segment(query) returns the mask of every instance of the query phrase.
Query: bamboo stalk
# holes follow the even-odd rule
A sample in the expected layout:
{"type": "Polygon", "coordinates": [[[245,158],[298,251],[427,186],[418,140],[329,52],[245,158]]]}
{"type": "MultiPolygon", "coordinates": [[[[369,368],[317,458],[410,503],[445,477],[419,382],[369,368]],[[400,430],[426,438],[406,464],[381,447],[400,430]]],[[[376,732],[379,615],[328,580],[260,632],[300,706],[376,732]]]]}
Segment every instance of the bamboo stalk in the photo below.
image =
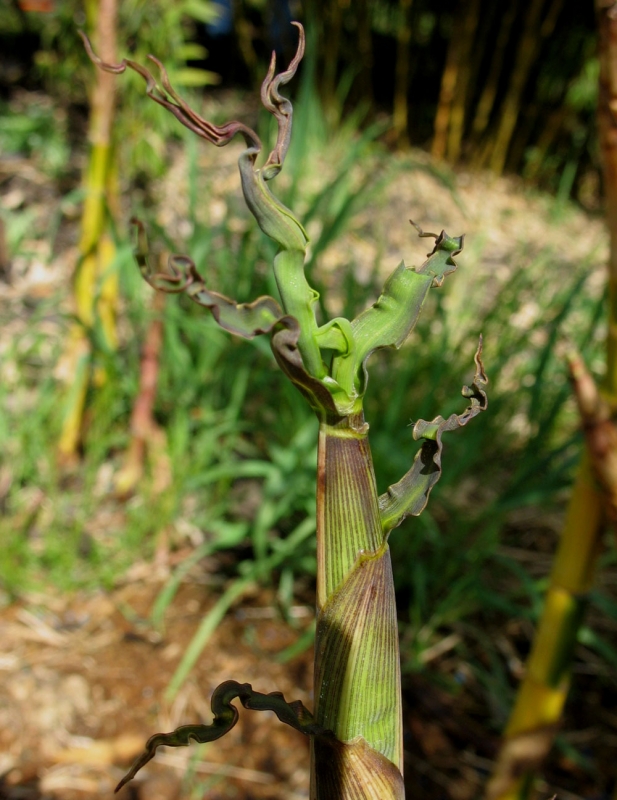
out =
{"type": "Polygon", "coordinates": [[[538,177],[546,160],[547,153],[555,141],[562,127],[568,111],[566,106],[561,106],[560,108],[553,111],[545,118],[542,130],[533,149],[533,156],[529,160],[524,169],[523,176],[526,180],[533,181],[538,177]]]}
{"type": "Polygon", "coordinates": [[[408,116],[409,112],[408,103],[409,81],[410,46],[412,29],[411,28],[411,13],[413,0],[399,0],[399,6],[401,17],[401,22],[397,29],[397,39],[395,77],[393,123],[394,133],[399,145],[405,146],[409,144],[408,133],[408,116]]]}
{"type": "Polygon", "coordinates": [[[226,145],[237,132],[243,135],[248,146],[238,159],[245,202],[262,230],[280,247],[274,259],[274,274],[282,303],[265,295],[250,303],[239,303],[208,288],[189,256],[173,256],[163,273],[151,267],[144,227],[138,222],[137,262],[144,278],[156,289],[176,293],[184,290],[197,303],[210,311],[221,328],[246,338],[269,333],[277,364],[308,402],[320,420],[317,480],[317,608],[314,717],[300,702],[287,703],[278,692],[263,696],[249,685],[228,681],[215,690],[212,700],[213,722],[209,725],[191,725],[151,737],[144,751],[117,788],[122,786],[155,755],[158,745],[185,746],[192,740],[209,742],[228,732],[238,719],[238,710],[230,702],[239,698],[245,708],[274,711],[281,720],[312,737],[311,798],[315,800],[404,800],[401,700],[397,621],[393,581],[387,536],[407,516],[421,514],[432,488],[441,475],[442,433],[464,426],[487,406],[480,344],[475,358],[476,371],[472,385],[462,390],[470,404],[462,414],[415,423],[413,436],[424,441],[409,471],[382,496],[378,496],[362,406],[368,378],[366,361],[377,348],[399,347],[413,329],[428,292],[457,267],[454,257],[462,250],[463,238],[419,232],[420,236],[435,238],[434,248],[422,266],[416,269],[401,263],[386,282],[378,300],[355,319],[336,318],[319,327],[313,309],[318,296],[303,273],[308,239],[300,222],[272,193],[267,184],[283,167],[291,133],[292,107],[279,88],[293,77],[304,51],[304,28],[296,22],[300,36],[296,55],[285,72],[277,73],[275,56],[261,88],[262,103],[274,116],[279,129],[276,144],[262,167],[256,164],[262,145],[256,133],[237,121],[219,127],[197,115],[174,90],[162,65],[160,86],[146,68],[129,60],[116,64],[104,63],[89,50],[94,61],[107,72],[121,73],[130,67],[147,81],[147,93],[203,139],[218,146],[226,145]]]}
{"type": "MultiPolygon", "coordinates": [[[[517,800],[528,796],[534,775],[551,747],[569,687],[572,657],[584,611],[586,595],[592,583],[606,517],[613,522],[617,519],[617,431],[610,417],[617,398],[615,382],[617,352],[614,335],[617,310],[613,301],[609,305],[609,327],[607,343],[606,397],[601,397],[579,356],[570,356],[570,371],[585,433],[586,446],[569,502],[564,528],[556,555],[544,608],[527,666],[526,676],[519,689],[493,775],[487,787],[487,800],[517,800]]],[[[614,291],[614,277],[617,273],[617,235],[614,226],[617,221],[617,152],[611,105],[617,98],[617,27],[613,12],[614,3],[597,0],[600,37],[600,98],[598,114],[605,175],[607,211],[611,241],[609,264],[609,292],[614,291]]]]}
{"type": "Polygon", "coordinates": [[[446,156],[447,142],[447,136],[453,99],[458,75],[460,42],[457,36],[453,34],[450,39],[447,53],[446,62],[442,76],[440,91],[434,126],[434,132],[431,150],[432,156],[441,160],[446,156]]]}
{"type": "Polygon", "coordinates": [[[372,80],[374,64],[371,18],[371,5],[370,0],[358,0],[355,4],[357,20],[357,39],[359,70],[357,83],[362,89],[362,96],[368,104],[372,106],[374,98],[372,80]]]}
{"type": "Polygon", "coordinates": [[[529,74],[539,48],[540,20],[544,0],[531,0],[525,15],[523,30],[517,49],[508,87],[501,111],[498,127],[492,146],[492,151],[489,162],[490,169],[497,174],[501,174],[504,168],[509,146],[519,113],[522,94],[528,79],[529,74]]]}
{"type": "Polygon", "coordinates": [[[166,296],[162,293],[155,293],[152,302],[152,310],[155,316],[151,321],[143,344],[140,372],[139,390],[133,406],[130,424],[131,438],[122,469],[116,474],[114,482],[116,493],[122,497],[126,497],[134,491],[143,476],[146,458],[150,456],[154,481],[153,490],[158,494],[166,488],[170,481],[170,470],[165,453],[165,437],[163,431],[157,426],[153,412],[156,394],[164,327],[163,318],[166,296]]]}
{"type": "Polygon", "coordinates": [[[601,498],[590,465],[589,458],[584,455],[571,495],[564,526],[550,579],[543,612],[527,664],[526,675],[518,691],[516,701],[504,734],[504,741],[486,791],[487,800],[518,800],[527,796],[533,775],[538,769],[551,747],[569,687],[571,663],[579,626],[584,612],[586,596],[592,584],[603,522],[601,498]]]}
{"type": "Polygon", "coordinates": [[[617,428],[614,423],[611,405],[602,395],[580,356],[576,353],[569,355],[570,376],[583,426],[587,451],[589,455],[592,469],[602,495],[603,504],[606,516],[613,526],[617,521],[617,428]]]}
{"type": "Polygon", "coordinates": [[[317,617],[315,694],[316,700],[316,719],[344,742],[360,734],[385,755],[402,771],[402,728],[397,625],[389,553],[381,526],[377,492],[368,437],[368,426],[360,413],[349,417],[322,420],[320,427],[318,452],[317,495],[317,617]],[[331,636],[340,637],[350,646],[346,653],[338,652],[335,659],[340,669],[332,669],[332,649],[325,644],[331,636]],[[375,665],[375,673],[358,675],[358,664],[371,662],[375,665]],[[359,722],[365,718],[371,719],[378,733],[372,733],[359,722]],[[353,599],[355,610],[345,608],[345,597],[353,599]],[[346,664],[352,648],[355,664],[346,664]],[[359,586],[369,594],[361,601],[359,586]],[[375,595],[380,597],[379,604],[372,601],[375,595]]]}
{"type": "Polygon", "coordinates": [[[344,0],[332,0],[325,9],[318,3],[316,7],[316,13],[318,20],[325,12],[327,20],[323,32],[325,61],[323,67],[322,92],[325,105],[329,110],[333,107],[336,92],[336,88],[344,10],[347,4],[344,0]]]}
{"type": "MultiPolygon", "coordinates": [[[[376,485],[368,439],[368,426],[360,413],[349,417],[322,419],[319,435],[317,488],[317,619],[315,653],[315,720],[342,742],[350,742],[360,735],[371,748],[394,764],[401,776],[403,768],[401,695],[397,617],[389,552],[381,526],[376,485]],[[374,665],[367,672],[366,664],[374,665]]],[[[311,797],[323,796],[321,786],[327,778],[328,749],[314,743],[311,776],[311,797]]],[[[355,766],[345,759],[341,779],[343,785],[354,783],[355,766]]],[[[394,784],[400,794],[400,776],[394,784]]]]}
{"type": "MultiPolygon", "coordinates": [[[[63,359],[65,363],[64,370],[73,385],[67,396],[58,447],[59,458],[64,461],[72,461],[76,456],[81,436],[82,420],[90,381],[104,381],[104,373],[93,371],[91,340],[90,334],[98,322],[106,346],[111,350],[116,348],[115,315],[118,288],[117,277],[107,273],[114,256],[115,246],[106,230],[110,196],[115,190],[112,145],[115,93],[113,76],[99,71],[92,95],[89,123],[90,154],[84,181],[85,196],[81,220],[81,234],[79,244],[79,258],[73,281],[74,304],[78,323],[73,326],[69,334],[69,345],[63,359]]],[[[99,0],[98,4],[90,4],[89,11],[96,19],[96,39],[106,59],[114,62],[116,55],[117,0],[99,0]]]]}
{"type": "Polygon", "coordinates": [[[600,66],[598,120],[606,202],[606,216],[610,240],[608,271],[609,309],[609,323],[607,343],[607,369],[604,386],[609,400],[614,407],[617,403],[617,130],[615,126],[615,109],[617,105],[617,22],[614,12],[614,4],[608,0],[596,0],[599,32],[599,52],[600,66]]]}
{"type": "Polygon", "coordinates": [[[466,5],[466,9],[460,34],[456,31],[454,35],[461,37],[459,55],[460,64],[451,108],[447,141],[447,158],[450,163],[454,164],[459,160],[464,132],[468,95],[472,65],[472,53],[480,16],[480,0],[471,0],[466,5]]]}
{"type": "MultiPolygon", "coordinates": [[[[505,57],[506,47],[510,36],[511,30],[518,8],[518,0],[509,0],[501,16],[501,22],[494,46],[491,62],[489,66],[486,81],[477,105],[472,127],[472,133],[478,141],[487,128],[495,104],[495,100],[505,57]]],[[[478,168],[482,164],[475,164],[478,168]]]]}
{"type": "Polygon", "coordinates": [[[518,45],[509,85],[502,108],[500,119],[493,145],[489,163],[491,170],[499,175],[503,172],[513,134],[520,112],[520,106],[523,92],[528,80],[534,62],[539,52],[542,40],[551,35],[562,7],[564,0],[553,0],[542,23],[541,18],[544,0],[532,0],[525,16],[523,32],[518,45]]]}
{"type": "MultiPolygon", "coordinates": [[[[506,162],[506,168],[513,171],[520,170],[521,166],[525,167],[525,156],[528,149],[532,133],[545,113],[544,105],[536,100],[527,104],[516,127],[506,162]]],[[[552,35],[558,18],[563,6],[563,0],[554,0],[542,23],[540,33],[543,40],[549,39],[552,35]]],[[[534,147],[534,152],[541,148],[550,146],[551,123],[556,126],[555,135],[560,131],[561,124],[568,109],[563,105],[563,118],[551,120],[549,114],[548,130],[543,130],[534,147]]],[[[543,162],[546,150],[539,157],[543,162]]]]}

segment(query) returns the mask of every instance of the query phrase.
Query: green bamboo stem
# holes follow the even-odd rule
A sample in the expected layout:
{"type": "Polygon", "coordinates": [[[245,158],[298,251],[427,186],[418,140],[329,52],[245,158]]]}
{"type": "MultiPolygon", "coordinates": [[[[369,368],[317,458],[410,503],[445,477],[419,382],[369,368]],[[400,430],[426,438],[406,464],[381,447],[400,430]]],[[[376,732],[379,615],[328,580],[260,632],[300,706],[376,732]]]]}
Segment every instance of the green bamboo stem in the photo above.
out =
{"type": "MultiPolygon", "coordinates": [[[[317,619],[315,653],[315,719],[324,728],[332,731],[339,742],[348,743],[361,737],[372,750],[381,755],[397,768],[398,773],[384,797],[401,797],[403,762],[402,737],[402,716],[397,616],[389,551],[381,525],[376,485],[368,437],[368,427],[361,413],[342,418],[322,417],[319,434],[317,486],[317,619]]],[[[329,797],[323,784],[331,754],[329,750],[314,744],[311,774],[311,797],[325,800],[329,797]]],[[[343,787],[353,786],[357,778],[357,765],[346,759],[341,766],[341,797],[353,797],[343,787]]]]}
{"type": "Polygon", "coordinates": [[[376,553],[383,544],[383,536],[379,515],[378,498],[367,433],[369,428],[361,413],[348,417],[321,420],[319,432],[317,488],[317,560],[317,605],[320,609],[348,577],[360,555],[376,553]]]}
{"type": "MultiPolygon", "coordinates": [[[[611,102],[617,95],[617,48],[611,43],[617,41],[617,23],[612,13],[613,3],[597,0],[600,36],[600,100],[598,114],[604,166],[608,221],[611,238],[609,265],[609,324],[604,398],[598,391],[577,355],[570,358],[570,372],[586,438],[586,445],[570,497],[564,526],[556,555],[544,608],[527,665],[526,675],[519,689],[492,777],[487,787],[487,800],[512,800],[528,797],[534,778],[552,744],[568,691],[574,650],[583,616],[586,596],[593,582],[595,567],[606,519],[617,520],[617,432],[610,418],[617,401],[617,306],[615,302],[617,266],[617,149],[611,102]]],[[[547,20],[549,29],[553,25],[560,8],[559,0],[554,0],[547,20]]]]}
{"type": "Polygon", "coordinates": [[[349,741],[359,735],[402,770],[402,732],[397,621],[389,552],[380,521],[378,498],[368,438],[368,427],[361,413],[350,417],[321,421],[319,434],[317,488],[317,620],[315,676],[316,720],[342,741],[349,741]],[[372,670],[366,671],[366,663],[374,665],[372,670]],[[340,643],[332,648],[334,638],[340,643]]]}
{"type": "Polygon", "coordinates": [[[442,75],[439,98],[435,117],[433,138],[431,146],[431,153],[435,158],[444,159],[446,154],[448,133],[451,112],[460,64],[460,40],[455,34],[450,40],[448,47],[446,62],[442,75]]]}
{"type": "MultiPolygon", "coordinates": [[[[480,98],[477,104],[471,128],[475,139],[479,141],[487,128],[494,108],[506,52],[506,48],[512,29],[518,6],[519,0],[511,0],[501,12],[499,30],[493,45],[491,59],[480,98]]],[[[472,164],[477,168],[481,167],[477,155],[472,164]]]]}
{"type": "Polygon", "coordinates": [[[536,59],[543,39],[550,36],[563,5],[563,0],[552,0],[542,21],[544,0],[531,0],[528,6],[523,25],[523,32],[518,45],[509,85],[504,100],[489,162],[490,169],[500,175],[504,170],[514,131],[519,118],[522,95],[530,75],[533,64],[536,59]]]}
{"type": "MultiPolygon", "coordinates": [[[[231,702],[238,697],[246,708],[274,710],[281,719],[312,737],[311,800],[404,800],[401,693],[396,606],[387,536],[407,515],[421,513],[441,472],[442,433],[460,428],[486,407],[481,340],[475,357],[476,371],[473,384],[462,391],[470,403],[463,413],[415,423],[413,437],[424,440],[408,473],[382,496],[378,496],[362,403],[368,379],[367,361],[376,349],[400,346],[413,328],[429,290],[442,284],[445,276],[457,269],[454,258],[463,248],[463,238],[417,231],[421,237],[434,239],[433,249],[419,269],[401,263],[386,282],[377,301],[352,321],[337,317],[318,328],[313,309],[317,296],[304,275],[304,259],[308,238],[300,222],[272,193],[267,184],[282,169],[291,131],[292,106],[278,88],[292,78],[304,51],[304,32],[299,23],[298,50],[287,70],[277,74],[274,56],[261,89],[262,103],[278,121],[278,141],[262,167],[255,164],[262,146],[256,133],[237,121],[218,126],[199,116],[173,89],[163,66],[154,59],[161,72],[160,85],[146,68],[127,59],[118,64],[102,62],[85,42],[94,61],[107,72],[120,73],[129,67],[146,79],[148,95],[173,113],[185,125],[210,143],[221,147],[241,132],[248,146],[238,160],[244,198],[262,231],[279,246],[273,268],[282,303],[265,295],[250,303],[239,303],[208,288],[189,256],[171,256],[167,271],[159,272],[150,264],[145,226],[138,222],[137,262],[144,278],[156,289],[175,293],[184,291],[197,303],[210,311],[221,328],[246,338],[270,333],[273,352],[281,369],[309,403],[320,420],[317,480],[317,603],[314,718],[300,703],[286,703],[281,696],[263,695],[244,684],[228,681],[215,691],[212,702],[214,721],[209,725],[183,726],[168,734],[156,734],[121,783],[119,788],[153,757],[159,745],[185,746],[192,740],[212,741],[232,728],[239,714],[231,702]],[[335,353],[324,360],[323,350],[335,353]]],[[[185,674],[199,656],[209,632],[209,621],[181,666],[185,674]]]]}

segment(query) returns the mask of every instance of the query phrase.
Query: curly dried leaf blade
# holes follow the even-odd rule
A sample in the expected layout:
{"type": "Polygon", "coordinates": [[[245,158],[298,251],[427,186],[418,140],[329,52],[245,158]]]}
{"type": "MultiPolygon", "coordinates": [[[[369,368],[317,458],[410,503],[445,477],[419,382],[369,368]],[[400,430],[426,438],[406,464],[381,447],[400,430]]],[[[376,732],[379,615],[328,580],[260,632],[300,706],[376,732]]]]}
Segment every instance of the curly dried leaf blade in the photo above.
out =
{"type": "Polygon", "coordinates": [[[214,691],[211,701],[211,707],[214,719],[210,725],[184,725],[169,733],[156,734],[147,741],[144,753],[139,756],[115,790],[116,793],[127,783],[134,778],[138,771],[154,757],[159,746],[169,746],[174,747],[187,746],[193,741],[200,743],[210,742],[222,737],[234,727],[239,717],[238,709],[231,702],[238,698],[246,709],[273,711],[281,721],[309,736],[323,735],[327,733],[324,728],[316,724],[311,714],[299,700],[287,703],[280,692],[265,694],[253,690],[250,684],[242,684],[231,680],[223,683],[214,691]]]}
{"type": "Polygon", "coordinates": [[[149,264],[147,238],[143,224],[139,220],[133,219],[138,231],[138,244],[135,255],[142,276],[155,289],[169,293],[185,292],[193,300],[210,311],[219,325],[225,330],[248,339],[264,333],[270,333],[280,323],[284,323],[286,316],[274,298],[264,295],[251,303],[239,303],[221,294],[208,289],[198,272],[193,261],[188,256],[171,256],[168,263],[168,273],[156,273],[149,264]]]}
{"type": "Polygon", "coordinates": [[[149,59],[155,63],[161,74],[161,87],[148,68],[129,59],[123,59],[118,65],[105,62],[95,54],[88,38],[83,32],[79,31],[88,55],[94,64],[104,71],[116,74],[122,74],[129,68],[138,74],[146,81],[146,95],[168,110],[186,127],[207,141],[218,146],[225,146],[237,133],[241,133],[249,147],[257,154],[261,149],[261,142],[256,133],[241,122],[233,121],[221,126],[217,126],[207,121],[191,108],[173,88],[164,65],[155,57],[150,54],[149,59]]]}
{"type": "Polygon", "coordinates": [[[293,108],[291,102],[280,94],[279,87],[287,83],[293,78],[304,55],[305,47],[305,35],[303,26],[297,22],[291,24],[298,28],[299,38],[296,54],[286,70],[276,75],[276,56],[273,52],[269,69],[261,88],[261,97],[264,107],[275,116],[278,126],[278,135],[275,147],[269,156],[263,168],[264,177],[267,181],[277,175],[283,164],[289,145],[291,134],[293,108]]]}
{"type": "Polygon", "coordinates": [[[433,277],[433,286],[438,287],[442,285],[445,277],[455,271],[457,267],[454,257],[460,253],[464,246],[464,235],[457,237],[451,237],[443,230],[438,234],[424,232],[415,222],[409,220],[421,238],[431,237],[435,239],[435,246],[421,267],[416,270],[419,274],[427,274],[433,277]]]}
{"type": "Polygon", "coordinates": [[[282,370],[308,400],[313,408],[335,413],[336,409],[332,395],[322,382],[310,375],[306,369],[298,344],[300,336],[300,327],[296,318],[283,312],[276,300],[268,296],[261,297],[252,303],[242,304],[208,289],[191,259],[186,256],[173,256],[169,261],[169,271],[165,273],[156,272],[150,264],[148,240],[144,224],[134,217],[132,221],[137,230],[137,243],[135,257],[142,276],[156,290],[171,293],[185,292],[197,303],[210,310],[218,324],[227,331],[248,339],[262,334],[273,333],[271,344],[276,359],[282,370]]]}
{"type": "Polygon", "coordinates": [[[424,443],[415,458],[412,467],[399,482],[391,486],[379,499],[380,514],[384,531],[388,531],[398,526],[406,517],[419,515],[426,506],[430,492],[441,476],[442,436],[444,432],[455,430],[464,426],[479,413],[487,408],[487,395],[483,388],[488,382],[482,362],[482,336],[475,355],[476,370],[471,387],[463,387],[462,394],[472,402],[461,415],[453,414],[445,420],[441,415],[429,422],[420,419],[413,428],[414,439],[425,438],[424,443]]]}
{"type": "MultiPolygon", "coordinates": [[[[147,95],[171,112],[186,127],[216,146],[224,146],[238,133],[242,134],[248,146],[239,159],[240,176],[245,201],[263,232],[275,241],[281,249],[275,260],[275,273],[285,313],[296,318],[299,323],[298,345],[307,371],[316,378],[323,378],[326,372],[314,336],[317,325],[312,307],[318,295],[309,285],[304,274],[304,255],[308,240],[306,232],[300,222],[269,190],[266,182],[281,170],[290,139],[293,109],[290,101],[280,94],[279,88],[293,77],[304,54],[304,32],[300,23],[294,23],[300,32],[297,52],[288,69],[276,75],[274,58],[262,89],[262,99],[266,107],[276,118],[279,130],[276,146],[262,169],[256,168],[255,163],[262,146],[257,134],[242,123],[233,121],[221,126],[214,125],[197,114],[174,90],[164,67],[153,55],[149,57],[157,66],[161,76],[160,85],[148,69],[128,59],[116,64],[104,63],[93,51],[87,37],[82,36],[91,59],[103,70],[117,74],[130,68],[145,78],[147,95]]],[[[210,308],[224,328],[228,310],[234,316],[232,305],[241,308],[237,304],[224,302],[211,291],[203,304],[210,308]]],[[[167,278],[147,272],[143,274],[157,287],[169,291],[181,291],[188,287],[177,274],[167,278]]],[[[245,335],[233,322],[229,330],[245,335]]],[[[194,282],[197,276],[188,270],[186,277],[194,282]]],[[[265,304],[258,302],[258,310],[263,312],[265,304]]],[[[254,323],[261,333],[261,323],[254,323]]]]}

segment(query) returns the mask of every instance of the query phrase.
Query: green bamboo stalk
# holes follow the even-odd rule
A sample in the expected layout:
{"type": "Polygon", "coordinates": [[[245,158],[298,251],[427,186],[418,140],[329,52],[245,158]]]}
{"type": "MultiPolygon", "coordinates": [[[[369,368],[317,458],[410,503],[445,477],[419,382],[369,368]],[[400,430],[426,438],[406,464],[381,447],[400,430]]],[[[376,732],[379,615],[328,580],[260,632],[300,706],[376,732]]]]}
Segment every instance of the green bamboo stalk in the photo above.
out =
{"type": "MultiPolygon", "coordinates": [[[[381,523],[377,490],[368,440],[368,427],[361,412],[342,417],[324,416],[320,422],[317,483],[317,619],[315,653],[315,719],[326,729],[331,730],[338,741],[348,743],[360,736],[374,750],[396,766],[400,774],[391,784],[392,797],[403,796],[402,715],[397,620],[390,556],[381,523]]],[[[314,742],[314,763],[312,795],[319,797],[328,755],[314,742]]],[[[346,757],[340,765],[342,786],[352,783],[355,768],[346,757]]]]}
{"type": "MultiPolygon", "coordinates": [[[[130,67],[146,79],[148,95],[173,113],[179,121],[209,142],[222,147],[240,132],[248,146],[238,161],[244,198],[263,232],[279,245],[273,268],[282,304],[271,297],[261,297],[252,303],[240,304],[208,288],[188,256],[172,256],[166,272],[158,272],[150,266],[145,228],[136,220],[138,239],[136,258],[143,276],[154,288],[172,293],[183,292],[210,311],[221,328],[246,338],[271,333],[272,350],[280,367],[309,403],[319,420],[317,487],[317,603],[314,716],[298,702],[288,704],[278,692],[266,696],[232,680],[219,687],[212,697],[213,724],[182,727],[168,734],[155,734],[118,788],[125,784],[154,756],[158,745],[180,746],[217,739],[234,725],[239,714],[231,702],[238,697],[246,708],[274,710],[279,718],[312,737],[311,796],[312,800],[400,800],[404,799],[401,698],[397,619],[387,534],[407,516],[421,513],[441,473],[442,433],[462,427],[486,407],[480,341],[473,384],[462,391],[469,404],[463,413],[415,423],[413,437],[423,442],[409,471],[380,498],[378,494],[362,406],[368,380],[367,361],[375,349],[400,346],[414,326],[428,292],[457,268],[454,258],[463,248],[463,237],[417,232],[435,240],[433,249],[419,269],[400,264],[387,281],[378,300],[355,319],[336,318],[319,327],[313,310],[318,296],[303,272],[308,238],[300,222],[271,192],[267,183],[282,170],[291,134],[292,106],[278,89],[293,77],[304,52],[304,32],[296,22],[300,35],[298,51],[287,70],[277,74],[274,56],[262,88],[262,103],[278,121],[277,143],[261,168],[255,165],[262,146],[255,132],[237,121],[218,127],[200,117],[176,94],[162,65],[151,56],[161,72],[160,86],[147,69],[127,59],[116,65],[100,61],[86,45],[93,60],[106,71],[120,74],[130,67]],[[326,362],[323,350],[335,355],[326,362]]],[[[195,662],[214,623],[212,615],[204,621],[187,665],[195,662]]],[[[238,583],[217,604],[218,615],[244,590],[238,583]]]]}
{"type": "Polygon", "coordinates": [[[450,113],[449,126],[447,141],[447,158],[450,163],[456,164],[460,157],[465,129],[465,118],[470,95],[472,68],[472,54],[477,45],[477,38],[476,33],[480,19],[480,0],[471,0],[467,5],[460,32],[457,30],[454,35],[460,36],[460,49],[459,53],[460,63],[454,95],[450,113]]]}

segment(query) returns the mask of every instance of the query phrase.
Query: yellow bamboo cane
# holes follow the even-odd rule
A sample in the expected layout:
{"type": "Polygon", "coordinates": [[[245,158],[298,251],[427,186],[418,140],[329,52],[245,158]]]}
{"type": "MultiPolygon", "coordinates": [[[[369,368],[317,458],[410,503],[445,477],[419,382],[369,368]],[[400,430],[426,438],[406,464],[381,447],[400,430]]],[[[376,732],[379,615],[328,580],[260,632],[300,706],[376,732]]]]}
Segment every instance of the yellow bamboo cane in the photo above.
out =
{"type": "Polygon", "coordinates": [[[572,657],[584,609],[586,595],[592,584],[606,518],[616,521],[617,473],[617,431],[611,419],[611,412],[617,405],[617,248],[617,156],[614,145],[612,104],[617,97],[617,48],[611,45],[617,38],[617,22],[610,13],[613,2],[597,0],[600,37],[600,99],[598,113],[604,165],[608,220],[611,243],[609,263],[609,327],[607,341],[607,367],[602,398],[578,356],[570,357],[570,371],[586,437],[586,447],[572,491],[542,615],[528,662],[526,675],[519,689],[493,775],[487,787],[487,800],[511,800],[527,797],[536,772],[551,747],[569,687],[572,657]]]}
{"type": "MultiPolygon", "coordinates": [[[[106,347],[114,350],[116,346],[115,313],[118,292],[117,277],[109,271],[115,255],[115,248],[108,230],[108,219],[113,200],[116,179],[114,167],[112,135],[115,96],[113,76],[98,72],[92,97],[89,125],[90,153],[84,181],[84,202],[82,214],[78,261],[73,282],[74,307],[77,320],[69,332],[69,343],[63,358],[63,371],[71,385],[65,400],[63,423],[58,444],[59,457],[64,462],[75,458],[79,444],[88,388],[92,380],[99,385],[106,377],[101,369],[93,369],[91,335],[97,325],[106,347]]],[[[96,35],[100,48],[111,61],[115,58],[116,41],[117,0],[100,0],[88,6],[89,17],[95,19],[96,35]]]]}
{"type": "Polygon", "coordinates": [[[550,749],[569,688],[572,655],[587,593],[592,583],[602,525],[602,506],[600,494],[590,467],[589,457],[584,454],[570,498],[565,523],[550,579],[543,612],[536,634],[525,677],[519,689],[493,775],[488,783],[486,795],[489,800],[511,800],[526,797],[533,775],[550,749]]]}

